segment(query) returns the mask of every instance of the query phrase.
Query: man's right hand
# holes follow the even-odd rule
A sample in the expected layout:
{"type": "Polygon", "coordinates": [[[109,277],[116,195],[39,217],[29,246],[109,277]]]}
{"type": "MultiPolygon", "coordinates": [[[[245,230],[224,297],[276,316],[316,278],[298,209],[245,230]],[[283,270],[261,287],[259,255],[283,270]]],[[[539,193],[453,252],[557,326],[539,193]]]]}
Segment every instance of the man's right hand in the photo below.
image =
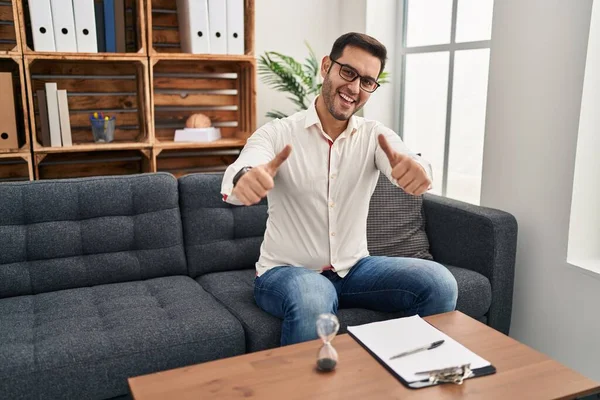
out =
{"type": "Polygon", "coordinates": [[[290,145],[286,145],[282,151],[272,160],[268,163],[254,167],[247,172],[240,178],[235,186],[232,194],[246,206],[257,204],[262,198],[266,197],[268,193],[274,186],[273,178],[275,177],[280,166],[284,163],[291,153],[292,149],[290,145]]]}

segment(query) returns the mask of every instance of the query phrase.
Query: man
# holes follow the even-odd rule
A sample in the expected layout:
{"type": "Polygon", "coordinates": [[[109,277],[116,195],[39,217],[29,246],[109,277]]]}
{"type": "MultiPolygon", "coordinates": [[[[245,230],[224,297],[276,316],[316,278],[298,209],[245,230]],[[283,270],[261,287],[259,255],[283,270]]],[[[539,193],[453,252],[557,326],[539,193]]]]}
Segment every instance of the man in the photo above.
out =
{"type": "Polygon", "coordinates": [[[260,128],[251,136],[236,162],[229,166],[223,178],[222,193],[225,201],[235,204],[253,205],[268,195],[268,221],[257,269],[254,292],[256,303],[265,311],[283,320],[281,346],[317,338],[315,322],[320,313],[336,313],[339,307],[358,307],[387,312],[402,312],[424,316],[454,310],[457,297],[457,284],[450,272],[440,264],[428,260],[369,256],[366,238],[366,224],[370,200],[381,170],[393,183],[412,195],[420,195],[428,190],[431,184],[431,167],[428,163],[408,150],[397,134],[377,122],[354,116],[378,87],[377,79],[385,66],[386,48],[374,38],[360,33],[348,33],[337,39],[329,56],[324,57],[321,64],[321,74],[324,80],[321,94],[308,109],[283,119],[273,121],[260,128]]]}

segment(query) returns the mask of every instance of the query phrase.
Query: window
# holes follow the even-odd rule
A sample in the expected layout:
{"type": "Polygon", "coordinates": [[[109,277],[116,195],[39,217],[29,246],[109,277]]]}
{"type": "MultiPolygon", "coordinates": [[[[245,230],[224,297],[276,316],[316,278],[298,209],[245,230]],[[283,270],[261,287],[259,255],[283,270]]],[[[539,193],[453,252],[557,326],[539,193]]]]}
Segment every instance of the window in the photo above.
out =
{"type": "Polygon", "coordinates": [[[481,177],[491,33],[493,0],[404,0],[401,8],[403,33],[401,50],[402,66],[400,133],[407,145],[432,163],[434,175],[434,193],[477,204],[480,200],[481,177]]]}

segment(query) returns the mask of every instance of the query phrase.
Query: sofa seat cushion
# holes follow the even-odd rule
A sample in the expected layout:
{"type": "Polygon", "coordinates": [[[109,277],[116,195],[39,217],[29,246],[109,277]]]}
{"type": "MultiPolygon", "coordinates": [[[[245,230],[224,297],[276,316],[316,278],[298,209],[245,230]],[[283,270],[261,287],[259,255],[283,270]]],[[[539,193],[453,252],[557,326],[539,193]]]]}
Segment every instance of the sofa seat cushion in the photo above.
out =
{"type": "Polygon", "coordinates": [[[128,393],[127,378],[149,373],[245,353],[244,332],[239,322],[194,280],[185,276],[173,276],[141,281],[112,284],[0,299],[0,399],[38,398],[85,399],[109,398],[128,393]]]}
{"type": "MultiPolygon", "coordinates": [[[[239,270],[237,271],[217,272],[200,276],[197,280],[203,287],[223,304],[234,315],[240,320],[246,333],[246,347],[249,352],[262,350],[279,346],[281,330],[281,320],[261,310],[256,304],[253,293],[255,270],[239,270]]],[[[478,273],[460,268],[448,267],[457,280],[459,291],[458,310],[475,318],[483,318],[491,303],[491,291],[489,281],[478,273]]],[[[386,313],[363,309],[339,309],[338,314],[340,322],[340,332],[345,333],[348,326],[356,325],[393,318],[402,317],[401,313],[386,313]]]]}

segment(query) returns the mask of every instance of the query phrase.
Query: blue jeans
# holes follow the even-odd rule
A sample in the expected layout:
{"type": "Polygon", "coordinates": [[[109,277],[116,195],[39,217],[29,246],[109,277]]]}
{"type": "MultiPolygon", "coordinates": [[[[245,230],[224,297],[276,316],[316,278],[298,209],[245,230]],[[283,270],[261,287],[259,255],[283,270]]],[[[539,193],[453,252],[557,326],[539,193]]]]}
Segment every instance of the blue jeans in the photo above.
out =
{"type": "Polygon", "coordinates": [[[327,271],[320,273],[299,267],[284,266],[271,269],[255,279],[254,295],[259,308],[283,320],[281,338],[281,346],[316,339],[316,320],[320,313],[337,313],[338,308],[363,308],[385,312],[403,312],[406,316],[415,315],[425,316],[455,310],[457,296],[457,283],[452,274],[443,266],[435,262],[421,259],[371,256],[361,259],[344,278],[340,278],[334,271],[327,271]]]}

